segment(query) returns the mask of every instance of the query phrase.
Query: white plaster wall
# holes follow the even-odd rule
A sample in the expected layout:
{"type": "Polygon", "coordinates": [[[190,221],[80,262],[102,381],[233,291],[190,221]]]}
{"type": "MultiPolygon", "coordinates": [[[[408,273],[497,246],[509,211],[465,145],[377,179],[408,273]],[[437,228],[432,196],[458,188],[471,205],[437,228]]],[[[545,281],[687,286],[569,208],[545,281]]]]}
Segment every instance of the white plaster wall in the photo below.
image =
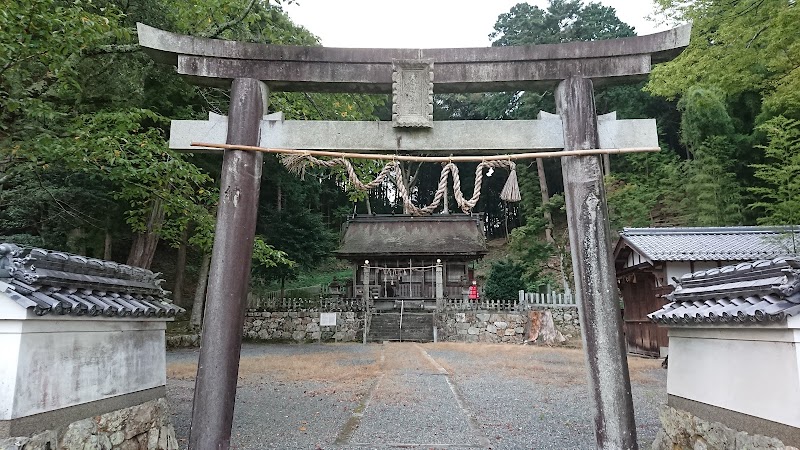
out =
{"type": "Polygon", "coordinates": [[[693,267],[688,261],[666,261],[666,270],[667,282],[669,285],[676,286],[675,282],[672,278],[674,277],[678,279],[683,275],[688,273],[706,270],[723,266],[734,265],[743,261],[736,261],[731,260],[727,261],[694,261],[693,267]]]}
{"type": "Polygon", "coordinates": [[[16,384],[17,362],[19,353],[21,336],[18,334],[0,332],[0,420],[7,420],[11,419],[16,384]]]}
{"type": "Polygon", "coordinates": [[[676,286],[676,282],[672,278],[680,279],[681,276],[685,274],[690,273],[690,262],[667,261],[665,265],[665,273],[667,285],[676,286]]]}
{"type": "Polygon", "coordinates": [[[78,317],[48,316],[38,317],[30,315],[24,319],[7,319],[0,316],[0,420],[7,420],[166,385],[165,321],[149,319],[144,321],[118,318],[99,318],[83,319],[78,317]]]}
{"type": "Polygon", "coordinates": [[[748,327],[703,329],[687,328],[670,329],[669,363],[667,389],[670,394],[800,428],[800,338],[800,330],[782,328],[748,327]]]}

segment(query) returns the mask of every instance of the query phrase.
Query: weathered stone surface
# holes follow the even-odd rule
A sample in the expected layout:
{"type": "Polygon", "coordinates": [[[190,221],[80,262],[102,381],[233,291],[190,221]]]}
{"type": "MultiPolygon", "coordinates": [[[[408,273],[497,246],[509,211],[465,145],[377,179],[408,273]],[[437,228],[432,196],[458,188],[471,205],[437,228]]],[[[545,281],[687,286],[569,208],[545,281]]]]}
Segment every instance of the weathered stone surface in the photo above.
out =
{"type": "Polygon", "coordinates": [[[121,431],[117,431],[110,436],[110,440],[112,445],[116,446],[122,443],[125,439],[125,434],[121,431]]]}
{"type": "Polygon", "coordinates": [[[29,437],[18,437],[0,440],[0,450],[142,450],[146,449],[169,450],[177,450],[178,446],[173,427],[170,421],[165,399],[164,398],[74,422],[63,428],[45,431],[29,437]],[[150,442],[153,446],[149,447],[150,442]]]}
{"type": "Polygon", "coordinates": [[[475,327],[470,327],[469,329],[468,327],[467,333],[470,335],[476,335],[479,333],[479,329],[475,327]]]}
{"type": "Polygon", "coordinates": [[[659,411],[662,428],[658,433],[651,447],[652,450],[760,450],[773,449],[798,450],[794,447],[786,446],[779,440],[771,437],[750,434],[732,429],[719,422],[709,422],[699,418],[686,411],[662,405],[659,411]]]}

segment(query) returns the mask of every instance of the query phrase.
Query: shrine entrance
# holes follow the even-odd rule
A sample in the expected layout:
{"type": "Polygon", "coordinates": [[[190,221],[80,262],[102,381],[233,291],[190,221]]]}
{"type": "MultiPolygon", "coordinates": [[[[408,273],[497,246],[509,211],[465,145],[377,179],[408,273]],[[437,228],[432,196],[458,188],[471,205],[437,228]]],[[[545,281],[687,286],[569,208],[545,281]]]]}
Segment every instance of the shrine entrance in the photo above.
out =
{"type": "MultiPolygon", "coordinates": [[[[537,46],[458,49],[346,49],[265,45],[181,36],[138,23],[139,43],[157,60],[177,66],[177,72],[201,83],[232,86],[229,117],[211,116],[208,121],[173,121],[170,139],[172,149],[224,149],[220,199],[207,296],[206,317],[213,318],[204,325],[195,393],[189,449],[225,450],[229,448],[257,205],[263,152],[293,153],[303,158],[317,156],[348,157],[336,151],[383,153],[383,159],[396,160],[410,153],[438,154],[440,163],[469,157],[479,162],[550,157],[561,157],[575,283],[590,389],[593,395],[595,435],[598,448],[631,449],[637,446],[631,391],[620,318],[600,155],[625,151],[653,151],[658,149],[655,120],[615,120],[614,116],[596,117],[592,83],[631,82],[645,79],[653,64],[674,58],[689,43],[689,26],[653,35],[602,41],[537,46]],[[433,93],[513,91],[555,86],[556,114],[541,114],[538,120],[433,122],[433,93]],[[392,122],[288,121],[279,114],[266,115],[269,91],[365,93],[393,93],[392,122]]],[[[372,308],[371,287],[363,291],[365,308],[372,308]]],[[[458,206],[468,211],[476,204],[470,200],[458,206]]]]}

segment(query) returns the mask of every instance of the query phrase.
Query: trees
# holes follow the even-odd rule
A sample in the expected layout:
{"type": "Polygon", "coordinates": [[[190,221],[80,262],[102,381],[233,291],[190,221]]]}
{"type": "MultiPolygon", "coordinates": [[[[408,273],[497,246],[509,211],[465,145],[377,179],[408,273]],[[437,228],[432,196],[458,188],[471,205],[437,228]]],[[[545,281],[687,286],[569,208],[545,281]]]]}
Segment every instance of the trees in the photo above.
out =
{"type": "Polygon", "coordinates": [[[501,260],[493,263],[486,284],[484,291],[485,296],[491,300],[512,300],[518,298],[518,291],[524,289],[523,276],[523,268],[517,263],[511,260],[501,260]]]}
{"type": "Polygon", "coordinates": [[[800,63],[800,42],[797,38],[796,25],[800,19],[800,9],[791,1],[744,0],[740,1],[710,0],[701,2],[672,0],[657,0],[661,13],[669,19],[693,22],[693,35],[689,47],[675,60],[654,68],[648,88],[651,93],[669,98],[679,97],[696,85],[713,85],[730,97],[756,96],[755,114],[765,114],[764,120],[776,115],[789,113],[793,118],[800,110],[800,77],[796,69],[800,63]]]}
{"type": "Polygon", "coordinates": [[[759,130],[767,135],[767,145],[758,146],[765,153],[765,162],[752,165],[755,169],[755,177],[761,181],[763,185],[751,187],[750,191],[757,196],[757,201],[753,202],[749,207],[760,209],[758,223],[765,225],[795,225],[800,224],[800,120],[778,116],[759,126],[759,130]]]}

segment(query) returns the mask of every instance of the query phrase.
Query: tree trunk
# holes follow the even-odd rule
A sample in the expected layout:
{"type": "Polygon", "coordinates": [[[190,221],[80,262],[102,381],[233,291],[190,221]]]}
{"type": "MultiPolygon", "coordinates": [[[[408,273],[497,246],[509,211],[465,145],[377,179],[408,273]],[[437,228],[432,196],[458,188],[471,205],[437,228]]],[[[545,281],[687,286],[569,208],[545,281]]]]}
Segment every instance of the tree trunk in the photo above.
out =
{"type": "Polygon", "coordinates": [[[279,180],[277,184],[276,203],[276,210],[279,212],[283,211],[282,210],[282,188],[281,183],[279,180]]]}
{"type": "Polygon", "coordinates": [[[153,204],[146,228],[145,233],[137,233],[134,237],[127,262],[128,265],[149,269],[151,264],[158,244],[159,238],[158,232],[163,224],[165,213],[161,199],[155,199],[153,204]]]}
{"type": "Polygon", "coordinates": [[[552,235],[553,225],[552,217],[551,213],[547,207],[547,203],[549,202],[549,192],[544,167],[543,158],[536,158],[537,172],[539,180],[542,203],[543,215],[546,222],[546,226],[545,233],[547,242],[551,244],[554,243],[554,239],[552,235]]]}
{"type": "Polygon", "coordinates": [[[190,327],[195,330],[199,330],[202,326],[203,316],[203,310],[205,305],[206,289],[208,279],[211,257],[210,253],[203,254],[203,256],[194,297],[190,322],[190,327]]]}
{"type": "Polygon", "coordinates": [[[282,300],[284,298],[285,292],[285,281],[286,277],[284,276],[282,276],[280,282],[280,297],[278,297],[282,300]]]}
{"type": "Polygon", "coordinates": [[[611,175],[611,171],[610,154],[606,153],[607,154],[603,154],[603,162],[604,176],[609,176],[611,175]]]}
{"type": "Polygon", "coordinates": [[[173,301],[178,305],[183,305],[183,287],[185,275],[186,261],[188,242],[188,223],[187,226],[183,229],[181,237],[180,245],[178,248],[176,265],[175,282],[173,292],[173,301]]]}
{"type": "Polygon", "coordinates": [[[103,259],[108,260],[112,260],[112,245],[113,241],[111,231],[108,229],[105,230],[104,248],[103,259]]]}
{"type": "Polygon", "coordinates": [[[371,205],[369,194],[367,194],[367,196],[365,198],[365,202],[366,206],[367,214],[370,215],[372,214],[372,210],[371,205]]]}

